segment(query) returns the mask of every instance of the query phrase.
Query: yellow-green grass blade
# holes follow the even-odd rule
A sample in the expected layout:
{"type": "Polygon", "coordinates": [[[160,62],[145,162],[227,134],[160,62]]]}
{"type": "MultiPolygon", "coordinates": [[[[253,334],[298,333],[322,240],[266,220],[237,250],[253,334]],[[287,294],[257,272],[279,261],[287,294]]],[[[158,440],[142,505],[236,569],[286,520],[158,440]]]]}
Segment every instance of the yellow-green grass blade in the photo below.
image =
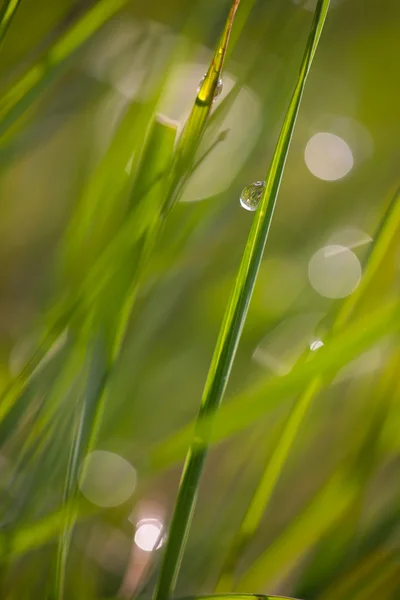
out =
{"type": "Polygon", "coordinates": [[[7,31],[10,25],[19,5],[21,0],[5,0],[5,1],[0,12],[0,48],[3,41],[7,31]]]}
{"type": "MultiPolygon", "coordinates": [[[[400,308],[398,302],[394,302],[366,314],[330,340],[318,353],[314,353],[309,361],[295,365],[290,373],[282,377],[274,376],[235,397],[227,405],[222,406],[215,418],[205,417],[196,426],[197,434],[205,444],[212,420],[214,420],[210,437],[210,443],[214,444],[226,439],[244,430],[275,409],[281,402],[297,393],[299,388],[308,385],[318,373],[325,378],[333,377],[340,369],[384,337],[400,331],[400,308]]],[[[193,422],[154,448],[150,454],[151,467],[156,471],[163,469],[176,463],[184,457],[186,448],[193,435],[195,423],[193,422]]]]}
{"type": "MultiPolygon", "coordinates": [[[[269,502],[298,432],[313,401],[324,385],[324,378],[318,373],[298,398],[282,431],[281,435],[263,474],[246,512],[240,529],[235,538],[224,565],[218,587],[221,592],[231,588],[233,580],[233,573],[238,557],[256,531],[269,502]]],[[[334,331],[340,331],[347,322],[354,309],[364,296],[377,272],[382,265],[400,228],[400,195],[399,190],[393,198],[377,232],[365,266],[363,277],[357,290],[344,301],[339,309],[328,338],[334,331]]]]}
{"type": "MultiPolygon", "coordinates": [[[[19,376],[7,386],[0,403],[0,421],[12,407],[25,388],[33,370],[47,352],[52,342],[76,314],[84,299],[86,303],[82,311],[87,309],[108,283],[116,268],[121,262],[123,253],[130,252],[149,225],[154,224],[154,214],[149,212],[146,204],[141,203],[138,213],[132,212],[125,221],[113,239],[108,242],[85,275],[75,273],[77,264],[82,271],[82,258],[87,256],[86,248],[82,249],[82,242],[91,226],[90,216],[96,213],[96,208],[103,185],[109,185],[109,181],[114,179],[114,174],[111,168],[115,166],[115,151],[126,160],[120,160],[117,166],[120,174],[118,188],[122,194],[127,178],[124,172],[128,158],[133,154],[132,144],[127,146],[125,134],[135,122],[139,123],[140,129],[135,138],[141,144],[150,119],[155,109],[166,79],[176,59],[183,52],[183,47],[180,43],[150,101],[139,118],[134,116],[134,109],[128,111],[123,120],[118,137],[125,149],[122,153],[118,143],[114,143],[105,161],[107,165],[107,177],[103,178],[104,166],[103,162],[99,179],[96,173],[85,191],[85,197],[80,203],[71,224],[70,231],[65,244],[63,266],[73,275],[72,280],[81,283],[78,290],[74,285],[61,298],[49,319],[50,323],[40,345],[19,376]]],[[[63,55],[67,58],[66,48],[74,48],[73,40],[86,40],[110,17],[122,7],[126,0],[110,1],[99,3],[85,15],[83,19],[58,41],[51,51],[58,57],[63,55]]],[[[41,82],[41,75],[33,68],[27,76],[28,86],[30,80],[41,82]]],[[[24,96],[24,79],[13,90],[17,93],[20,84],[20,93],[24,96]]],[[[170,196],[173,191],[170,183],[166,196],[170,196]]],[[[188,26],[196,17],[196,10],[188,26]]],[[[154,234],[152,246],[157,236],[154,234]]]]}
{"type": "Polygon", "coordinates": [[[184,185],[192,170],[197,150],[203,137],[212,108],[218,84],[221,77],[235,15],[241,0],[234,0],[221,37],[212,61],[204,78],[199,87],[194,105],[184,127],[178,142],[172,168],[168,194],[166,199],[165,210],[170,210],[182,191],[184,185]]]}
{"type": "MultiPolygon", "coordinates": [[[[91,309],[94,313],[91,327],[96,331],[101,332],[101,339],[95,340],[93,360],[88,381],[89,389],[84,399],[76,435],[73,440],[71,448],[71,458],[65,484],[64,502],[68,504],[77,492],[78,467],[84,456],[95,444],[106,397],[107,382],[118,357],[140,277],[141,256],[139,256],[139,265],[135,265],[135,255],[128,251],[121,258],[120,269],[115,272],[108,283],[108,288],[114,300],[116,293],[120,298],[122,310],[115,312],[114,303],[108,304],[109,297],[106,290],[91,309]]],[[[146,235],[153,237],[153,228],[150,224],[159,222],[160,210],[165,184],[176,135],[176,127],[157,119],[153,124],[143,156],[143,160],[147,166],[147,173],[138,178],[139,190],[145,197],[141,196],[142,203],[151,220],[146,235]]],[[[66,515],[65,526],[60,538],[58,554],[56,584],[56,594],[59,599],[64,597],[65,582],[68,552],[74,524],[77,514],[72,511],[66,515]]]]}
{"type": "Polygon", "coordinates": [[[87,450],[91,433],[92,424],[98,409],[97,402],[99,395],[101,395],[104,383],[108,375],[107,350],[103,339],[98,335],[89,346],[88,351],[89,363],[88,367],[87,388],[84,394],[77,419],[70,450],[69,461],[65,481],[63,502],[65,509],[63,525],[59,541],[57,556],[55,590],[56,598],[60,600],[64,597],[67,561],[70,543],[77,512],[75,506],[78,489],[78,477],[81,464],[87,450]]]}
{"type": "MultiPolygon", "coordinates": [[[[248,395],[240,396],[221,409],[215,420],[211,440],[212,444],[241,431],[256,422],[269,411],[265,398],[278,395],[280,399],[294,393],[299,385],[303,385],[314,376],[314,372],[334,373],[354,357],[386,335],[400,330],[400,309],[397,303],[396,306],[384,307],[375,314],[370,314],[356,323],[348,327],[345,332],[336,338],[331,348],[327,347],[325,357],[318,353],[308,362],[294,368],[292,372],[286,376],[269,380],[262,386],[248,395]],[[242,413],[244,404],[247,412],[242,413]]],[[[67,508],[64,507],[58,511],[45,516],[33,524],[25,525],[14,532],[15,545],[11,551],[11,556],[18,556],[37,548],[53,539],[59,532],[64,523],[67,508]],[[35,531],[39,532],[37,538],[35,531]]],[[[188,432],[184,440],[174,447],[174,451],[166,460],[162,461],[162,445],[153,454],[153,458],[157,457],[157,469],[164,468],[183,458],[188,432]]],[[[4,556],[2,549],[6,543],[6,536],[0,536],[0,557],[4,556]]],[[[204,424],[204,434],[199,429],[199,435],[206,435],[210,430],[210,422],[204,424]]],[[[189,440],[193,429],[193,425],[189,430],[189,440]]],[[[80,516],[85,516],[80,512],[80,516]]]]}
{"type": "MultiPolygon", "coordinates": [[[[361,557],[369,554],[372,545],[374,547],[382,543],[383,539],[388,538],[393,529],[393,524],[397,518],[397,513],[385,507],[383,522],[379,519],[375,519],[370,531],[364,533],[362,542],[357,544],[357,534],[360,530],[367,486],[386,457],[382,451],[380,439],[386,420],[393,412],[393,406],[396,390],[400,391],[398,383],[398,375],[400,363],[400,350],[395,352],[377,381],[369,397],[363,390],[365,400],[361,409],[361,414],[357,413],[354,420],[354,427],[359,428],[361,436],[357,435],[350,441],[347,452],[353,465],[354,478],[360,480],[361,484],[354,501],[334,532],[320,542],[313,552],[313,557],[308,563],[302,576],[298,594],[307,597],[315,597],[332,582],[336,582],[355,568],[361,557]],[[354,557],[349,567],[349,554],[354,557]],[[363,426],[359,427],[360,422],[363,426]]],[[[350,393],[350,399],[353,394],[353,389],[350,393]]]]}
{"type": "MultiPolygon", "coordinates": [[[[198,420],[216,413],[224,394],[243,327],[262,258],[271,223],[276,201],[305,84],[319,40],[330,1],[319,1],[317,8],[299,75],[282,128],[267,177],[264,193],[254,220],[232,295],[225,314],[209,371],[202,399],[198,420]]],[[[203,429],[201,437],[197,428],[187,456],[160,574],[155,595],[156,600],[168,598],[173,592],[178,574],[194,508],[201,475],[207,451],[209,436],[203,429]]],[[[205,80],[199,92],[197,101],[199,105],[214,91],[218,76],[211,67],[207,76],[213,76],[209,81],[205,80]]],[[[183,154],[186,161],[191,159],[194,148],[183,140],[180,161],[183,154]]],[[[237,9],[237,3],[233,3],[233,9],[237,9]]]]}
{"type": "Polygon", "coordinates": [[[368,255],[366,259],[366,265],[359,285],[353,293],[342,303],[332,326],[333,331],[339,330],[346,324],[354,309],[360,302],[384,263],[393,244],[397,240],[400,235],[400,188],[398,188],[395,193],[391,196],[389,204],[384,216],[381,221],[375,235],[368,255]]]}
{"type": "Polygon", "coordinates": [[[0,137],[4,134],[9,128],[30,105],[35,98],[41,93],[44,86],[52,76],[57,73],[57,68],[64,62],[115,14],[127,4],[127,0],[100,0],[64,33],[38,62],[31,66],[21,79],[14,84],[3,96],[0,102],[0,137]]]}
{"type": "Polygon", "coordinates": [[[240,579],[235,588],[239,590],[260,588],[286,573],[293,567],[297,560],[311,549],[321,537],[331,530],[347,510],[353,501],[358,489],[358,482],[350,478],[347,472],[335,474],[328,483],[316,494],[312,500],[287,528],[269,547],[260,557],[256,559],[240,579]]]}
{"type": "Polygon", "coordinates": [[[369,577],[373,574],[385,572],[386,568],[393,567],[396,563],[393,553],[383,545],[376,548],[360,561],[342,577],[337,580],[320,596],[320,600],[334,600],[337,598],[342,598],[346,600],[353,597],[365,584],[369,589],[369,577]]]}
{"type": "MultiPolygon", "coordinates": [[[[62,302],[55,312],[55,317],[49,316],[50,324],[47,331],[42,335],[43,340],[38,347],[19,375],[7,385],[2,395],[0,406],[0,422],[3,422],[23,393],[31,379],[33,374],[40,364],[46,357],[58,337],[75,318],[78,310],[82,314],[90,309],[97,298],[109,284],[115,274],[124,265],[128,264],[138,240],[143,234],[157,219],[161,209],[155,210],[155,197],[161,203],[160,191],[155,185],[151,185],[145,192],[144,200],[131,215],[115,237],[108,245],[93,264],[80,285],[66,302],[62,302]],[[147,199],[151,205],[149,211],[147,199]]],[[[171,155],[175,138],[175,128],[163,122],[157,121],[155,126],[157,146],[157,155],[153,164],[157,174],[165,167],[167,158],[171,155]],[[157,161],[162,160],[162,164],[157,161]]]]}

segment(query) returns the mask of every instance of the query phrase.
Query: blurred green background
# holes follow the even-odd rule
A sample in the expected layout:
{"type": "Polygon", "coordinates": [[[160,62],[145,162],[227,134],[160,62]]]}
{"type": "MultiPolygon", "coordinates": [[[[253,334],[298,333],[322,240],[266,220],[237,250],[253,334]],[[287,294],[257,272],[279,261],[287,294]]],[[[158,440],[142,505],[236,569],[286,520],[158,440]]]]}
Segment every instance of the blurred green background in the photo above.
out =
{"type": "MultiPolygon", "coordinates": [[[[157,531],[166,530],[174,503],[182,462],[161,469],[151,461],[155,447],[195,417],[221,321],[254,214],[240,207],[242,187],[265,177],[297,73],[312,18],[313,0],[258,0],[244,23],[247,2],[243,1],[224,71],[224,91],[213,107],[217,117],[198,154],[212,147],[189,181],[179,205],[172,212],[146,270],[121,356],[111,377],[97,448],[113,455],[100,455],[92,489],[81,489],[88,498],[73,538],[68,568],[67,599],[128,597],[137,591],[144,570],[149,568],[144,595],[151,593],[161,548],[151,553],[157,531]],[[110,489],[119,491],[122,479],[129,488],[119,506],[105,506],[110,489]],[[145,523],[142,542],[135,535],[145,523]],[[116,454],[129,463],[113,463],[116,454]]],[[[155,112],[182,128],[230,8],[225,0],[130,0],[67,59],[54,66],[48,58],[56,41],[96,3],[80,0],[22,0],[0,50],[0,80],[4,97],[31,65],[49,63],[42,85],[24,97],[14,116],[0,100],[1,219],[0,224],[0,351],[3,388],[17,376],[37,344],[48,315],[92,256],[78,253],[73,264],[65,268],[65,241],[75,234],[69,225],[78,201],[105,154],[128,106],[139,115],[134,130],[125,132],[136,153],[123,167],[129,178],[152,114],[152,93],[161,82],[163,90],[155,112]]],[[[324,339],[317,325],[358,285],[360,265],[367,254],[399,176],[399,57],[400,5],[397,0],[333,0],[306,89],[261,270],[227,392],[227,401],[272,376],[286,376],[304,348],[324,339]],[[325,247],[342,248],[338,257],[316,252],[325,247]]],[[[239,591],[282,594],[310,599],[398,600],[400,593],[400,522],[398,338],[386,336],[338,374],[317,397],[301,429],[260,528],[236,568],[239,591]],[[358,471],[369,470],[356,499],[335,517],[336,494],[321,496],[332,478],[355,459],[358,471]],[[266,567],[254,576],[254,587],[240,576],[268,550],[266,567]]],[[[22,449],[30,434],[40,446],[30,408],[1,425],[1,598],[48,598],[56,543],[54,537],[31,543],[28,551],[14,552],[14,532],[55,511],[60,504],[73,411],[71,398],[60,413],[56,438],[46,450],[22,461],[22,449]]],[[[290,408],[290,395],[255,424],[216,447],[210,452],[178,585],[179,596],[213,591],[224,558],[290,408]]],[[[364,313],[400,296],[400,244],[397,236],[390,255],[364,300],[364,313]]],[[[34,406],[58,382],[65,359],[62,351],[35,388],[28,387],[29,406],[34,406]]],[[[106,311],[119,312],[118,286],[110,292],[106,311]]],[[[112,181],[101,192],[112,202],[112,181]]]]}

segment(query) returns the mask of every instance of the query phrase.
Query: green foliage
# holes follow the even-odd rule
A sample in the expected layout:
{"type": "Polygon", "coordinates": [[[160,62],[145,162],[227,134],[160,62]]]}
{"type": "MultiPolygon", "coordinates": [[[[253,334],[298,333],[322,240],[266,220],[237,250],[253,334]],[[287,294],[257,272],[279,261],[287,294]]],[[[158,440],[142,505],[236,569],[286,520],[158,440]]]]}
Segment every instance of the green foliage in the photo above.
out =
{"type": "MultiPolygon", "coordinates": [[[[299,156],[321,110],[335,110],[334,85],[330,82],[336,34],[355,14],[349,4],[322,0],[313,3],[181,1],[128,3],[124,0],[99,0],[78,6],[66,0],[57,9],[45,0],[32,13],[29,3],[6,0],[0,12],[2,94],[0,98],[0,165],[4,198],[1,255],[4,260],[4,322],[0,331],[0,497],[0,596],[6,600],[153,597],[157,600],[279,600],[275,593],[318,600],[396,599],[400,575],[395,551],[399,531],[398,424],[400,196],[391,154],[399,139],[393,122],[397,104],[377,112],[393,127],[392,137],[375,132],[378,166],[356,156],[367,152],[368,135],[354,141],[354,174],[342,182],[311,179],[299,156]],[[359,248],[362,276],[351,295],[334,301],[316,295],[308,285],[305,265],[324,235],[352,220],[373,233],[367,253],[359,248]],[[118,453],[135,465],[138,484],[133,496],[118,506],[96,505],[83,496],[82,483],[90,475],[85,459],[98,449],[118,453]],[[303,342],[286,372],[269,372],[249,360],[261,338],[289,320],[310,311],[319,314],[313,336],[324,341],[318,351],[303,342]],[[155,503],[165,524],[159,548],[147,553],[138,549],[133,533],[155,503]],[[262,198],[250,225],[238,203],[239,190],[264,174],[266,161],[269,165],[262,198]],[[47,35],[17,60],[20,36],[29,31],[35,40],[35,15],[48,25],[47,35]],[[355,364],[378,349],[382,360],[378,368],[358,372],[355,364]],[[215,337],[216,343],[197,418],[197,404],[215,337]],[[176,470],[187,456],[175,501],[176,470]],[[52,10],[67,17],[50,28],[52,10]],[[213,55],[197,45],[200,39],[215,48],[213,55]],[[217,99],[221,77],[226,91],[217,99]]],[[[357,6],[376,17],[362,39],[344,32],[348,56],[365,58],[379,29],[382,55],[399,7],[389,5],[386,14],[357,6]]],[[[336,127],[359,131],[353,122],[331,118],[336,127]]],[[[367,121],[372,106],[360,102],[359,119],[367,121]]],[[[380,86],[366,78],[366,90],[380,86]]],[[[110,489],[119,485],[108,472],[110,489]]],[[[340,96],[342,112],[352,112],[340,96]]],[[[373,75],[378,81],[383,57],[373,75]]]]}

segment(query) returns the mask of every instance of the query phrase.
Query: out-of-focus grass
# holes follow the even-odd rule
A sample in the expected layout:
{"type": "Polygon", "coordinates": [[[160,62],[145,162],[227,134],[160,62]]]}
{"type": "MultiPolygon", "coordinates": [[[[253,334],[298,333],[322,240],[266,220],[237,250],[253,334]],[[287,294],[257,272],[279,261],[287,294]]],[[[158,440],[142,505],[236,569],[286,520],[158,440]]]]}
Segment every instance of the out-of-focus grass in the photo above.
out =
{"type": "MultiPolygon", "coordinates": [[[[54,25],[53,14],[69,15],[21,60],[13,63],[20,37],[40,26],[23,0],[12,21],[4,19],[0,102],[2,213],[0,256],[2,262],[0,340],[2,398],[0,404],[0,520],[1,598],[54,598],[54,589],[75,600],[152,592],[160,570],[159,559],[166,546],[146,555],[134,542],[134,529],[157,505],[168,532],[177,486],[177,469],[192,439],[196,406],[221,318],[251,224],[237,199],[243,186],[262,177],[271,158],[310,22],[309,3],[240,2],[226,57],[223,99],[196,106],[190,114],[198,83],[181,73],[206,72],[231,3],[171,1],[63,3],[62,9],[42,0],[35,9],[38,19],[54,25]],[[103,509],[88,502],[79,491],[82,460],[95,447],[120,454],[134,465],[138,480],[135,493],[120,506],[103,509]],[[180,202],[200,195],[197,190],[207,190],[203,202],[180,202]],[[225,173],[224,186],[212,186],[225,173]]],[[[398,443],[399,219],[398,196],[386,211],[388,193],[398,181],[395,152],[398,142],[397,81],[391,59],[399,12],[398,3],[388,2],[385,12],[361,2],[333,2],[298,121],[274,222],[228,388],[227,401],[213,422],[207,463],[177,589],[177,597],[209,594],[215,589],[229,551],[269,461],[276,455],[295,396],[318,379],[318,393],[289,443],[266,501],[260,503],[255,526],[232,571],[228,591],[241,590],[247,595],[225,596],[244,600],[259,592],[328,600],[378,597],[395,600],[399,584],[398,443]],[[344,301],[332,301],[316,294],[307,281],[307,264],[314,252],[347,225],[367,231],[374,240],[351,248],[365,266],[358,288],[344,301]],[[313,336],[324,341],[325,346],[298,361],[286,374],[273,373],[251,359],[256,347],[277,325],[305,312],[325,315],[313,336]],[[303,153],[309,137],[326,126],[350,143],[355,165],[345,179],[331,182],[312,177],[305,167],[303,153]],[[361,371],[353,363],[378,349],[381,362],[361,371]]],[[[211,70],[200,91],[211,98],[220,72],[211,70]]],[[[210,419],[197,425],[198,436],[209,436],[210,419]]],[[[262,211],[255,216],[253,229],[261,222],[262,211]]]]}

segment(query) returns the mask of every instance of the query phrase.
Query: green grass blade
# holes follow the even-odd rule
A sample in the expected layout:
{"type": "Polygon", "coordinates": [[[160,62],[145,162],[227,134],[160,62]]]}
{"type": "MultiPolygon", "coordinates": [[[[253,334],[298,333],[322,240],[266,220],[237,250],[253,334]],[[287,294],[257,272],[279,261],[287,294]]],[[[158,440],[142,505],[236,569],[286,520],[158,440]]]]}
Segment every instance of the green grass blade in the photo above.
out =
{"type": "Polygon", "coordinates": [[[39,95],[43,88],[57,71],[57,67],[62,64],[98,30],[127,3],[127,0],[101,0],[91,8],[75,23],[71,26],[44,56],[26,72],[24,76],[5,93],[0,102],[0,136],[4,134],[39,95]]]}
{"type": "Polygon", "coordinates": [[[108,374],[107,353],[103,339],[99,337],[89,347],[90,362],[87,385],[77,422],[70,450],[69,462],[65,482],[63,504],[66,511],[58,548],[56,572],[56,598],[60,600],[64,597],[64,592],[66,572],[66,566],[71,537],[76,517],[75,503],[78,491],[78,476],[81,463],[88,448],[92,425],[97,409],[97,400],[102,391],[108,374]]]}
{"type": "MultiPolygon", "coordinates": [[[[222,571],[218,589],[224,591],[231,588],[233,580],[233,572],[239,556],[259,527],[262,517],[269,502],[298,432],[313,401],[324,384],[324,378],[320,375],[316,375],[311,381],[297,400],[290,414],[279,439],[246,512],[240,530],[235,538],[222,571]]],[[[354,309],[361,301],[373,278],[382,265],[400,226],[400,195],[397,191],[389,207],[380,224],[367,260],[361,282],[356,291],[352,294],[342,303],[332,327],[331,333],[338,331],[346,324],[354,309]]]]}
{"type": "MultiPolygon", "coordinates": [[[[213,420],[210,442],[214,444],[230,437],[244,430],[273,410],[284,400],[297,393],[300,387],[310,385],[316,373],[326,378],[332,377],[343,367],[387,335],[400,331],[400,308],[397,301],[365,315],[333,338],[317,353],[313,354],[309,361],[295,365],[291,372],[281,377],[275,376],[243,393],[221,408],[214,420],[212,416],[202,419],[196,426],[197,434],[205,444],[213,420]],[[242,411],[245,405],[246,411],[242,411]]],[[[193,435],[195,424],[192,423],[155,447],[151,454],[151,466],[157,471],[176,463],[184,457],[186,448],[193,435]]]]}
{"type": "Polygon", "coordinates": [[[9,27],[19,5],[21,0],[6,0],[4,3],[2,8],[0,12],[0,48],[3,41],[7,31],[9,27]]]}
{"type": "MultiPolygon", "coordinates": [[[[246,317],[269,231],[286,160],[305,84],[322,30],[330,1],[320,1],[317,7],[313,24],[298,79],[282,128],[266,182],[265,190],[250,233],[232,295],[225,314],[209,371],[200,408],[199,420],[205,416],[213,415],[217,410],[224,394],[246,317]]],[[[155,596],[156,600],[169,598],[175,586],[195,504],[201,475],[207,451],[208,437],[199,438],[195,432],[195,437],[188,453],[179,491],[157,588],[155,596]]],[[[205,80],[198,96],[199,102],[215,89],[217,74],[213,79],[205,80]]],[[[191,156],[192,150],[190,143],[187,152],[191,156]]]]}
{"type": "MultiPolygon", "coordinates": [[[[120,294],[122,309],[116,313],[113,306],[111,312],[108,308],[108,293],[102,295],[92,309],[95,313],[93,324],[94,329],[103,332],[102,338],[95,341],[93,359],[88,382],[89,387],[84,399],[77,432],[71,447],[70,462],[65,483],[64,502],[68,504],[77,492],[78,467],[85,454],[94,447],[103,412],[108,380],[118,358],[134,301],[141,272],[142,256],[139,257],[139,264],[135,266],[135,256],[132,256],[132,247],[120,258],[124,265],[130,265],[127,269],[117,270],[108,283],[114,297],[116,292],[120,294]]],[[[153,124],[143,156],[143,161],[147,166],[145,176],[140,169],[133,193],[137,190],[141,195],[137,197],[142,200],[143,209],[150,217],[147,235],[152,242],[155,236],[153,223],[158,226],[164,192],[166,176],[171,159],[176,133],[176,127],[157,119],[153,124]]],[[[64,596],[66,565],[72,532],[77,515],[72,509],[66,516],[64,528],[60,538],[56,578],[56,597],[61,600],[64,596]]]]}
{"type": "MultiPolygon", "coordinates": [[[[375,313],[367,315],[357,323],[350,326],[341,335],[336,338],[331,346],[327,345],[323,352],[317,354],[308,362],[293,368],[292,372],[285,377],[273,378],[250,394],[239,397],[221,409],[213,424],[211,443],[215,443],[241,431],[259,420],[269,409],[266,398],[283,398],[296,392],[298,386],[304,385],[318,372],[333,374],[351,360],[384,336],[400,330],[400,308],[397,304],[384,307],[375,313]],[[244,404],[247,412],[243,413],[244,404]]],[[[32,525],[25,525],[15,532],[15,545],[11,551],[11,556],[20,556],[45,544],[56,536],[64,525],[66,512],[71,509],[67,506],[54,513],[45,516],[32,525]],[[35,531],[39,532],[37,537],[35,531]]],[[[153,463],[158,469],[169,466],[184,456],[184,451],[193,431],[193,426],[179,437],[179,445],[175,437],[174,451],[170,450],[172,443],[160,445],[152,455],[153,463]],[[169,456],[163,460],[163,455],[168,452],[169,456]]],[[[199,427],[198,436],[205,441],[210,431],[211,420],[205,420],[199,427]]],[[[5,536],[0,536],[0,556],[4,556],[1,552],[7,541],[5,536]]]]}
{"type": "Polygon", "coordinates": [[[204,134],[211,111],[218,83],[221,77],[226,54],[236,12],[241,0],[234,0],[219,43],[216,52],[202,83],[199,88],[194,105],[179,139],[172,168],[169,190],[166,201],[166,211],[170,210],[182,191],[183,187],[191,173],[196,153],[204,134]]]}
{"type": "Polygon", "coordinates": [[[382,267],[394,241],[398,238],[400,231],[400,188],[393,194],[384,216],[381,221],[377,230],[366,261],[366,266],[359,285],[356,289],[342,304],[339,310],[332,327],[333,332],[340,329],[346,324],[354,309],[358,304],[376,275],[382,267]]]}
{"type": "Polygon", "coordinates": [[[240,589],[256,589],[262,587],[274,578],[289,570],[301,556],[313,547],[317,541],[333,527],[347,510],[354,498],[358,488],[358,483],[348,477],[348,473],[338,473],[319,491],[313,499],[288,527],[269,547],[259,558],[255,560],[239,581],[236,587],[240,589]]]}

